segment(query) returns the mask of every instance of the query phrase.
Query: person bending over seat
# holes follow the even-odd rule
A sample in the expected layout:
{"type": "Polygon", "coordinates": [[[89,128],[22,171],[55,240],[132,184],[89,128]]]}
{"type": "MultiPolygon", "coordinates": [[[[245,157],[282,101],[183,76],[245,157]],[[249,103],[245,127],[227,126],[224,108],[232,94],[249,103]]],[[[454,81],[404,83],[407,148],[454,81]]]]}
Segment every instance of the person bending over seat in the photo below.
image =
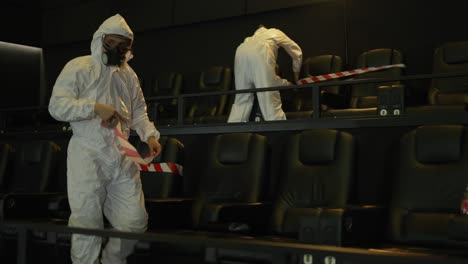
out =
{"type": "MultiPolygon", "coordinates": [[[[295,83],[297,83],[302,62],[302,51],[300,47],[284,33],[280,30],[275,28],[270,28],[260,25],[253,35],[246,38],[242,44],[237,48],[235,56],[234,67],[235,80],[236,90],[241,90],[255,88],[261,88],[294,85],[285,79],[283,79],[276,74],[275,69],[277,58],[277,52],[280,47],[283,47],[292,59],[294,78],[295,83]]],[[[279,91],[269,91],[265,92],[257,93],[258,101],[263,118],[267,121],[278,120],[285,120],[286,116],[282,108],[281,97],[279,91]]],[[[251,113],[254,99],[253,93],[241,93],[236,95],[227,123],[242,122],[247,122],[251,113]]]]}

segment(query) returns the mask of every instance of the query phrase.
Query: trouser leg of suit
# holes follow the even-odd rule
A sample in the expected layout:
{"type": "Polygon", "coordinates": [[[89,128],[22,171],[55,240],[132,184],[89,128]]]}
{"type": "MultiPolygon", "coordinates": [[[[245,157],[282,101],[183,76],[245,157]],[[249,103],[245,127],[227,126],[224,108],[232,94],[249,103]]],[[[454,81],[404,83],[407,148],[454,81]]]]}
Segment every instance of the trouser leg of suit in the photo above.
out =
{"type": "MultiPolygon", "coordinates": [[[[281,96],[279,91],[270,91],[268,92],[258,92],[257,96],[259,104],[263,117],[265,121],[282,120],[286,120],[286,115],[282,109],[282,105],[281,96]]],[[[274,87],[287,85],[287,81],[282,79],[276,75],[274,65],[260,64],[254,78],[255,87],[258,88],[274,87]]]]}
{"type": "MultiPolygon", "coordinates": [[[[112,166],[106,167],[98,162],[95,153],[91,154],[86,149],[75,143],[72,138],[68,155],[68,196],[72,213],[69,222],[69,226],[88,228],[103,228],[103,211],[115,229],[123,231],[138,232],[145,232],[147,224],[147,216],[143,201],[143,196],[139,174],[135,167],[129,170],[128,162],[122,166],[112,166]]],[[[72,235],[71,256],[73,263],[99,263],[99,255],[102,241],[100,237],[81,235],[72,235]]],[[[102,263],[126,263],[126,257],[133,252],[135,241],[122,240],[111,237],[103,253],[102,263]]]]}
{"type": "MultiPolygon", "coordinates": [[[[122,167],[127,169],[116,170],[114,174],[118,176],[107,186],[107,198],[104,204],[104,213],[107,218],[114,228],[120,231],[129,232],[141,233],[146,231],[148,216],[145,209],[144,200],[141,183],[140,174],[135,165],[130,160],[124,160],[122,167]]],[[[122,264],[126,263],[126,258],[134,251],[134,247],[137,241],[117,238],[110,238],[106,246],[103,250],[101,264],[122,264]]]]}
{"type": "MultiPolygon", "coordinates": [[[[68,154],[67,171],[68,196],[71,212],[69,220],[69,226],[73,227],[103,229],[103,224],[102,206],[106,196],[105,186],[108,179],[102,177],[103,173],[99,165],[84,148],[81,147],[72,139],[70,143],[68,154]]],[[[74,264],[92,264],[99,263],[99,257],[102,241],[101,237],[85,235],[73,234],[71,242],[71,259],[74,264]]]]}
{"type": "Polygon", "coordinates": [[[286,120],[285,112],[282,110],[282,106],[281,97],[279,91],[272,91],[270,92],[263,92],[257,93],[258,100],[259,104],[263,117],[265,121],[286,120]]]}
{"type": "MultiPolygon", "coordinates": [[[[240,46],[236,52],[235,59],[234,71],[235,75],[235,85],[236,90],[243,90],[253,88],[251,73],[249,62],[248,54],[244,47],[240,46]]],[[[242,93],[240,94],[236,94],[234,103],[233,103],[230,114],[228,119],[228,123],[239,122],[247,122],[251,113],[254,101],[254,95],[251,93],[242,93]]]]}
{"type": "MultiPolygon", "coordinates": [[[[230,114],[228,119],[228,123],[241,122],[247,122],[249,119],[250,113],[251,113],[254,101],[254,95],[251,93],[243,93],[241,94],[236,94],[234,103],[233,103],[230,114]]],[[[245,85],[239,86],[237,79],[236,82],[236,87],[241,87],[240,89],[236,88],[238,90],[248,89],[251,88],[247,85],[245,85]]]]}

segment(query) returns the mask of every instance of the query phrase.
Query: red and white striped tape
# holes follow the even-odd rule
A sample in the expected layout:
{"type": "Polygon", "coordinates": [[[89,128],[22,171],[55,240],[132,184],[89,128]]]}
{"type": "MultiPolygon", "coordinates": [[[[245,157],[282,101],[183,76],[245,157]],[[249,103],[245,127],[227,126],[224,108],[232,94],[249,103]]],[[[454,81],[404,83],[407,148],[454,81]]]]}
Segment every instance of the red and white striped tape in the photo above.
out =
{"type": "Polygon", "coordinates": [[[306,84],[313,83],[330,80],[339,78],[344,77],[360,74],[387,69],[392,68],[403,68],[406,66],[403,64],[390,64],[392,65],[387,65],[375,67],[371,67],[351,70],[321,75],[308,77],[303,79],[298,80],[298,84],[306,84]]]}
{"type": "Polygon", "coordinates": [[[155,156],[147,156],[146,158],[142,158],[138,152],[133,145],[131,145],[121,131],[120,121],[114,129],[114,131],[121,146],[128,159],[134,161],[140,171],[157,172],[167,172],[178,175],[183,175],[183,166],[176,163],[167,162],[159,163],[151,163],[154,157],[155,156]]]}

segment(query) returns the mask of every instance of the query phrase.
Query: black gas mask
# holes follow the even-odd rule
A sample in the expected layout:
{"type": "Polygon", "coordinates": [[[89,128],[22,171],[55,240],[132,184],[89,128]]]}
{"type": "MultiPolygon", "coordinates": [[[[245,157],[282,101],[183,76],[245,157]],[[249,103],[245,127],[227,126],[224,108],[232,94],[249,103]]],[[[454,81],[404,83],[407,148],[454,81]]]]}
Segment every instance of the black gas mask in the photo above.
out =
{"type": "Polygon", "coordinates": [[[106,39],[106,35],[103,35],[102,44],[103,42],[102,62],[106,65],[112,65],[120,67],[125,63],[126,59],[126,54],[131,51],[131,40],[127,39],[123,39],[123,41],[121,41],[117,38],[110,39],[106,39]]]}

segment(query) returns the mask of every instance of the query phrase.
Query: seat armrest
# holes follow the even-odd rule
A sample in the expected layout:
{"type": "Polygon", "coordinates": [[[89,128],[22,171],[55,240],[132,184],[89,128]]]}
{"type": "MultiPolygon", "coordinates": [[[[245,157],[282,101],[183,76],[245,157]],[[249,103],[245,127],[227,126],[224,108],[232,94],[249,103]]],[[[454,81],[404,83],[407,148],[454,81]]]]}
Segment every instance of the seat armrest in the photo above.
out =
{"type": "Polygon", "coordinates": [[[403,114],[404,110],[405,86],[400,84],[393,85],[382,85],[377,88],[377,114],[381,116],[397,116],[403,114]]]}
{"type": "Polygon", "coordinates": [[[378,206],[351,206],[344,208],[309,208],[314,211],[309,215],[300,219],[299,240],[306,243],[331,245],[338,246],[363,245],[369,245],[382,240],[386,224],[387,214],[386,208],[378,206]]]}
{"type": "Polygon", "coordinates": [[[343,224],[345,226],[344,241],[344,245],[356,245],[354,244],[366,245],[373,244],[383,240],[385,235],[385,229],[387,225],[388,213],[388,208],[386,207],[374,205],[364,205],[360,206],[350,206],[346,208],[345,217],[343,224]]]}
{"type": "Polygon", "coordinates": [[[155,108],[154,113],[156,118],[160,118],[177,116],[177,114],[176,114],[178,110],[177,107],[177,105],[175,105],[170,102],[165,101],[167,102],[161,101],[163,102],[158,102],[155,106],[155,108]]]}
{"type": "Polygon", "coordinates": [[[67,194],[63,193],[52,198],[49,204],[48,208],[53,219],[57,219],[57,221],[60,219],[64,220],[65,218],[67,221],[71,213],[70,204],[69,206],[68,198],[67,194]]]}
{"type": "Polygon", "coordinates": [[[202,219],[206,220],[201,223],[201,228],[220,231],[227,231],[239,233],[262,234],[266,232],[272,211],[272,203],[266,202],[258,202],[254,203],[213,203],[206,205],[202,212],[202,219]]]}
{"type": "Polygon", "coordinates": [[[448,227],[448,237],[451,239],[459,241],[468,241],[468,216],[464,215],[455,215],[450,219],[448,227]]]}
{"type": "Polygon", "coordinates": [[[67,194],[63,193],[64,194],[59,194],[56,196],[51,198],[48,209],[52,211],[61,210],[67,210],[69,211],[70,209],[68,201],[68,197],[67,194]]]}
{"type": "Polygon", "coordinates": [[[33,219],[45,219],[50,217],[49,210],[49,204],[52,199],[61,194],[57,193],[4,193],[0,198],[0,219],[4,220],[33,219]]]}
{"type": "Polygon", "coordinates": [[[437,104],[444,105],[451,105],[464,104],[468,103],[468,94],[466,93],[438,93],[436,97],[437,104]]]}
{"type": "Polygon", "coordinates": [[[148,223],[148,229],[162,229],[183,228],[187,228],[191,226],[191,210],[193,202],[193,199],[189,198],[168,198],[164,199],[145,199],[146,210],[147,210],[149,216],[148,223]]]}
{"type": "Polygon", "coordinates": [[[349,107],[349,97],[343,94],[337,94],[325,91],[321,91],[321,104],[327,105],[329,107],[327,108],[338,109],[345,109],[349,107]]]}

